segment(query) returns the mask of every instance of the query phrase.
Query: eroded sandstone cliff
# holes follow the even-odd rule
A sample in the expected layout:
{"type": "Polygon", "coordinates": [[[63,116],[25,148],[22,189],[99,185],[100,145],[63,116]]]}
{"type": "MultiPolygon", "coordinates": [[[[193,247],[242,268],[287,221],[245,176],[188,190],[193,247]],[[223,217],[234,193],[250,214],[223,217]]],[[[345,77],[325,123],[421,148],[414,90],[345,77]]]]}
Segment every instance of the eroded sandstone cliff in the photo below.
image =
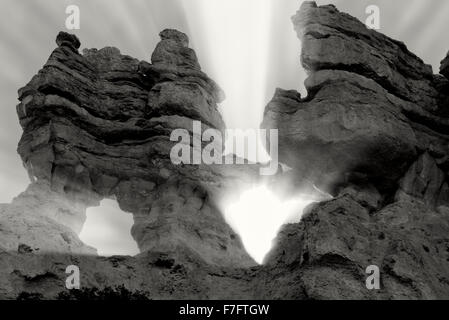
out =
{"type": "Polygon", "coordinates": [[[448,154],[449,150],[448,85],[444,60],[440,75],[433,75],[431,67],[406,49],[404,44],[366,27],[356,19],[339,11],[332,5],[318,7],[314,2],[305,2],[292,20],[302,44],[301,62],[309,75],[305,83],[308,95],[303,99],[297,94],[279,89],[265,111],[263,128],[279,128],[279,145],[280,159],[292,168],[298,179],[309,179],[324,190],[334,195],[334,199],[310,206],[305,212],[301,223],[286,226],[280,234],[276,247],[270,254],[267,265],[272,267],[282,285],[274,284],[273,291],[278,297],[287,296],[295,298],[448,298],[449,260],[449,221],[448,154]],[[381,270],[382,290],[368,291],[365,286],[365,267],[376,264],[381,270]],[[287,283],[297,283],[296,290],[292,289],[287,283]],[[276,287],[287,288],[280,294],[276,287]]]}
{"type": "MultiPolygon", "coordinates": [[[[133,215],[134,225],[131,231],[142,253],[142,259],[129,259],[136,269],[149,256],[164,268],[175,267],[175,257],[183,260],[184,265],[192,261],[216,267],[249,267],[256,264],[245,251],[239,237],[226,223],[219,206],[223,198],[231,198],[259,179],[257,165],[214,165],[174,165],[170,159],[170,151],[175,142],[169,140],[173,129],[185,129],[192,134],[192,120],[201,121],[203,131],[209,128],[224,130],[224,124],[216,104],[224,99],[224,94],[214,81],[202,72],[194,51],[188,47],[187,35],[175,30],[164,30],[149,63],[123,55],[116,48],[88,49],[79,54],[80,42],[75,36],[61,32],[56,39],[57,46],[45,65],[19,93],[19,103],[17,110],[24,132],[17,148],[32,181],[28,189],[10,204],[2,206],[0,244],[6,258],[2,259],[2,296],[12,296],[24,289],[18,282],[33,278],[31,274],[44,274],[37,277],[43,285],[39,291],[48,294],[61,290],[61,283],[52,290],[47,285],[48,265],[57,264],[58,259],[77,259],[94,265],[84,268],[87,283],[101,285],[102,281],[91,283],[92,277],[88,273],[99,274],[105,285],[123,281],[112,271],[107,271],[112,261],[86,256],[95,253],[95,249],[86,246],[77,238],[85,220],[86,208],[98,205],[103,198],[116,199],[120,207],[133,215]],[[50,263],[20,264],[20,259],[41,261],[51,254],[50,263]]],[[[196,281],[182,275],[184,270],[178,269],[182,281],[196,281]]],[[[142,274],[135,279],[135,289],[146,275],[142,274]]],[[[177,297],[188,297],[186,293],[178,293],[177,297]]]]}

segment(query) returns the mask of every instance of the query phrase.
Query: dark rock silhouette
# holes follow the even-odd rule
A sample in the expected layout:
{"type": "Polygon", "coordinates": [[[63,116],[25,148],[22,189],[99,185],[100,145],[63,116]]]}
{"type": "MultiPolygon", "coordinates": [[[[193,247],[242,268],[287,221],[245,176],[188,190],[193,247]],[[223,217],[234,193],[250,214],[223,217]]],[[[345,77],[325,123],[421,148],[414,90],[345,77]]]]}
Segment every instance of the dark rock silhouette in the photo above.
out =
{"type": "Polygon", "coordinates": [[[445,59],[442,60],[441,63],[440,73],[448,78],[449,78],[449,52],[445,59]]]}

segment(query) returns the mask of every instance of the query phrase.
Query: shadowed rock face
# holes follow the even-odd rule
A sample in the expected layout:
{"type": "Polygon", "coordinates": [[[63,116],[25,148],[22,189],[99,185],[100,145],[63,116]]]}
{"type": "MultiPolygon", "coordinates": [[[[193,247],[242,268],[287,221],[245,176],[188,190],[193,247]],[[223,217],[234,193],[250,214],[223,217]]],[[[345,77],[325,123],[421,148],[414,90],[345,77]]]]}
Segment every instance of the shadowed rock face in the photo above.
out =
{"type": "MultiPolygon", "coordinates": [[[[305,2],[292,20],[302,44],[302,62],[309,75],[305,83],[309,95],[303,99],[296,93],[279,89],[266,108],[262,128],[279,128],[279,158],[294,170],[289,172],[299,180],[306,178],[335,196],[332,200],[312,205],[306,211],[300,223],[285,226],[279,235],[276,246],[269,255],[266,267],[275,275],[270,292],[277,297],[329,299],[327,298],[374,299],[406,298],[427,299],[448,297],[449,222],[448,161],[449,131],[447,79],[440,75],[433,75],[431,68],[407,50],[404,44],[367,28],[355,18],[340,12],[332,5],[318,7],[314,2],[305,2]],[[381,270],[381,290],[368,291],[365,286],[365,268],[374,264],[381,270]],[[288,284],[298,284],[294,290],[288,284]]],[[[440,73],[445,74],[445,60],[440,73]]]]}
{"type": "Polygon", "coordinates": [[[292,19],[303,47],[301,55],[303,65],[310,75],[305,83],[309,96],[301,101],[279,90],[265,111],[263,127],[280,127],[280,158],[289,165],[318,183],[323,188],[335,194],[337,190],[330,190],[349,181],[360,183],[374,183],[384,192],[394,192],[396,182],[422,153],[428,150],[442,167],[447,166],[447,139],[449,119],[441,116],[447,113],[446,94],[439,89],[449,82],[441,76],[433,75],[431,68],[407,50],[404,44],[371,30],[351,16],[340,12],[332,5],[319,7],[313,2],[306,2],[292,19]]]}
{"type": "Polygon", "coordinates": [[[65,291],[65,266],[72,264],[80,265],[83,286],[104,288],[125,285],[128,290],[149,291],[149,298],[244,299],[416,299],[449,298],[449,189],[448,185],[449,141],[447,58],[442,62],[441,75],[437,75],[401,43],[365,27],[362,23],[331,5],[318,7],[314,2],[306,2],[292,19],[302,45],[302,62],[309,75],[306,84],[308,96],[303,98],[295,91],[278,89],[265,111],[262,127],[279,129],[279,160],[293,169],[277,176],[272,185],[287,192],[313,184],[334,195],[333,199],[309,205],[301,222],[284,226],[263,266],[255,266],[243,249],[238,236],[225,223],[217,204],[224,197],[231,199],[251,183],[258,182],[256,165],[232,166],[175,166],[170,161],[170,131],[176,128],[192,129],[192,120],[200,120],[205,128],[225,129],[216,105],[225,98],[218,86],[202,72],[194,51],[189,48],[187,35],[174,30],[164,30],[149,63],[123,55],[115,48],[93,49],[78,53],[80,43],[75,36],[63,33],[58,34],[57,47],[44,67],[19,93],[21,103],[17,107],[24,133],[18,149],[32,180],[28,189],[10,204],[0,206],[0,297],[15,298],[21,291],[41,293],[45,298],[54,298],[65,291]],[[131,232],[143,252],[135,257],[98,257],[76,237],[84,223],[86,207],[97,205],[105,197],[116,198],[122,209],[133,214],[135,224],[131,232]],[[366,268],[376,264],[381,272],[381,290],[370,291],[365,287],[366,268]]]}
{"type": "Polygon", "coordinates": [[[449,78],[449,52],[445,59],[442,60],[441,63],[440,73],[448,78],[449,78]]]}

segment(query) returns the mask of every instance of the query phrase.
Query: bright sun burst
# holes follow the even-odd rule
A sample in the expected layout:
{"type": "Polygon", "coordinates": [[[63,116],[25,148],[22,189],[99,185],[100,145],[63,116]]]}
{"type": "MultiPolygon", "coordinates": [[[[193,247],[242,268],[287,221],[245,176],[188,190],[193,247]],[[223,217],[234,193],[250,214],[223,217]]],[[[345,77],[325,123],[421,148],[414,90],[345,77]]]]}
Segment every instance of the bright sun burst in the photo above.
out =
{"type": "Polygon", "coordinates": [[[266,255],[272,247],[274,240],[282,225],[299,221],[302,215],[303,209],[308,205],[315,201],[302,196],[286,201],[279,198],[264,184],[259,186],[255,186],[243,193],[237,201],[227,206],[225,210],[225,217],[227,221],[231,226],[240,236],[247,251],[257,263],[262,264],[266,255]]]}

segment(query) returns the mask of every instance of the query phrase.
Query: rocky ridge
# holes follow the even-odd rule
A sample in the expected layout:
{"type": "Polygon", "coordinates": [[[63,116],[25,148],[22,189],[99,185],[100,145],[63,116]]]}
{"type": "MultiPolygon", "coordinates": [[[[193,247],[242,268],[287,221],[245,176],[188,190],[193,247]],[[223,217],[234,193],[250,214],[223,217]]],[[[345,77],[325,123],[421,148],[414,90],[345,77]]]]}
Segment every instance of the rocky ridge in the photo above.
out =
{"type": "Polygon", "coordinates": [[[267,267],[271,266],[279,280],[273,284],[273,291],[280,297],[326,299],[337,298],[360,299],[424,299],[447,298],[449,273],[448,215],[449,210],[448,167],[448,83],[444,60],[440,75],[433,75],[431,67],[406,49],[404,44],[366,27],[356,19],[347,14],[339,12],[334,5],[317,6],[315,2],[305,2],[292,20],[302,45],[301,61],[309,76],[305,82],[308,95],[302,99],[298,93],[279,89],[265,110],[262,128],[279,128],[279,149],[281,161],[293,168],[298,180],[308,179],[335,197],[331,200],[312,205],[307,209],[300,224],[286,225],[279,235],[277,244],[267,260],[267,267]],[[381,276],[381,290],[367,290],[365,286],[366,268],[370,265],[379,266],[381,276]],[[296,290],[292,290],[286,283],[297,283],[296,290]],[[283,293],[274,289],[280,287],[287,288],[283,293]]]}

